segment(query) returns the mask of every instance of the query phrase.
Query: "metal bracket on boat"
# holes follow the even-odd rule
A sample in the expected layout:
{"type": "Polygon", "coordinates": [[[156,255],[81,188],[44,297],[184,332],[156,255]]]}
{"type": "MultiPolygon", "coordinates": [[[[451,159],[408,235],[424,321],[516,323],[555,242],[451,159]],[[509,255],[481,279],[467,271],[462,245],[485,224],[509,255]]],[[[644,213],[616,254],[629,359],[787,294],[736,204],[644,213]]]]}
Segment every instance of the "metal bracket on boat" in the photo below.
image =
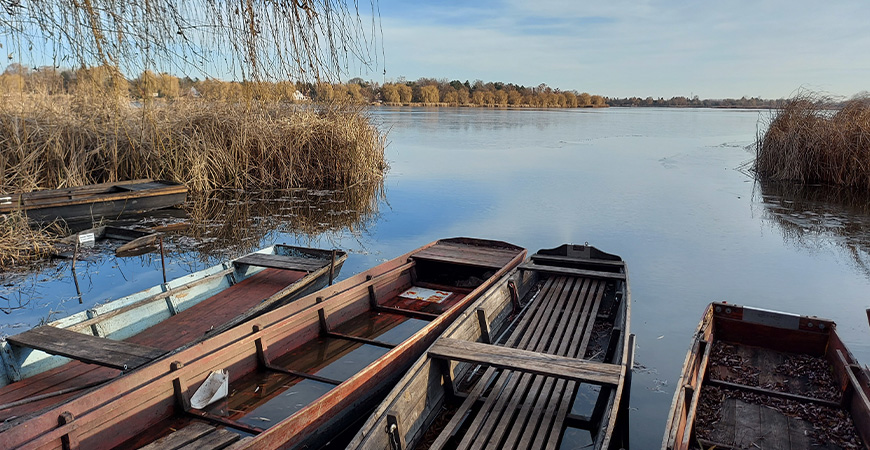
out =
{"type": "Polygon", "coordinates": [[[397,416],[395,413],[388,413],[387,418],[387,423],[386,432],[388,433],[391,450],[401,450],[405,448],[406,444],[404,437],[400,431],[397,416]]]}
{"type": "Polygon", "coordinates": [[[508,288],[510,292],[512,305],[513,305],[513,311],[514,313],[518,312],[521,308],[518,290],[517,286],[513,279],[508,282],[508,288]]]}
{"type": "MultiPolygon", "coordinates": [[[[175,399],[177,404],[184,412],[188,412],[191,408],[189,399],[186,394],[186,386],[180,376],[173,379],[172,382],[175,399]]],[[[170,364],[170,372],[178,372],[185,365],[181,362],[175,361],[170,364]]]]}
{"type": "Polygon", "coordinates": [[[481,337],[483,342],[487,344],[492,344],[492,341],[489,326],[487,320],[485,311],[481,308],[477,308],[476,313],[478,320],[481,332],[481,337]]]}
{"type": "MultiPolygon", "coordinates": [[[[61,437],[61,442],[63,450],[74,450],[79,448],[79,444],[77,436],[75,432],[75,427],[70,427],[69,431],[61,437]]],[[[70,425],[74,422],[75,418],[73,414],[65,410],[58,418],[58,424],[61,426],[70,425]]]]}

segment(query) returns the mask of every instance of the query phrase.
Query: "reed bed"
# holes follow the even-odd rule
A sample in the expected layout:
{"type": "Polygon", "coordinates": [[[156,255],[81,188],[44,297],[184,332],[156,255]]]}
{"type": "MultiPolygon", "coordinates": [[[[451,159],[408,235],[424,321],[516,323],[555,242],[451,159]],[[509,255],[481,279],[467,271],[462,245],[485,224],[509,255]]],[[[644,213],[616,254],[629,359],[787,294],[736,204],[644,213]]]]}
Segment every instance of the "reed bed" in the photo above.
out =
{"type": "MultiPolygon", "coordinates": [[[[360,186],[372,186],[367,190],[379,190],[387,167],[384,157],[385,138],[360,106],[339,103],[322,105],[295,105],[282,102],[245,101],[233,102],[198,99],[158,100],[136,105],[125,95],[108,95],[98,92],[81,95],[11,94],[0,97],[0,193],[23,192],[139,178],[165,179],[184,183],[190,190],[203,196],[214,190],[246,191],[303,188],[321,190],[358,190],[360,186]]],[[[14,214],[0,220],[0,267],[48,256],[55,235],[47,229],[30,228],[23,214],[14,214]]]]}
{"type": "Polygon", "coordinates": [[[123,97],[113,98],[97,95],[80,96],[23,94],[5,97],[0,105],[0,191],[25,191],[140,178],[168,179],[186,184],[192,191],[203,192],[215,189],[282,189],[287,188],[340,189],[359,184],[380,181],[387,167],[384,157],[384,136],[371,122],[361,107],[345,104],[302,106],[278,102],[227,102],[198,99],[181,99],[173,101],[153,101],[138,105],[123,97]]]}
{"type": "Polygon", "coordinates": [[[766,131],[756,139],[756,157],[753,168],[760,178],[768,180],[829,184],[870,191],[870,97],[861,97],[846,101],[839,109],[834,109],[831,102],[815,94],[802,94],[791,99],[773,113],[766,131]]]}

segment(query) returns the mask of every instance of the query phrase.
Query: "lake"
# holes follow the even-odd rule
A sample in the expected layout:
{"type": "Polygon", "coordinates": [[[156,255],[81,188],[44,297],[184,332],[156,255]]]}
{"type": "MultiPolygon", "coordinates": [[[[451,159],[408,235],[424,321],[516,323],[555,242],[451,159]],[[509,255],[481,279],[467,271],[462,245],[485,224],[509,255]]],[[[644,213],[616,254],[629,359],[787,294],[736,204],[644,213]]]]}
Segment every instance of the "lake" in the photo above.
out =
{"type": "MultiPolygon", "coordinates": [[[[708,302],[725,301],[834,319],[843,338],[861,362],[870,363],[870,331],[864,311],[870,304],[870,214],[865,201],[820,188],[799,189],[758,184],[747,171],[756,132],[768,116],[766,111],[692,109],[498,110],[478,108],[380,108],[372,111],[372,119],[390,133],[387,154],[390,166],[382,192],[365,201],[346,193],[300,192],[285,194],[257,210],[249,201],[219,200],[220,217],[239,216],[239,222],[211,222],[197,233],[168,237],[167,277],[174,278],[254,248],[279,243],[343,248],[352,253],[341,274],[341,279],[441,237],[470,236],[502,240],[528,248],[529,252],[566,243],[589,243],[628,262],[632,295],[631,332],[637,335],[637,368],[632,384],[631,437],[633,449],[658,448],[677,379],[693,333],[708,302]]],[[[159,254],[124,259],[96,252],[76,264],[81,296],[76,291],[68,261],[48,264],[37,274],[4,275],[0,294],[0,334],[15,334],[32,326],[162,282],[159,254]]]]}

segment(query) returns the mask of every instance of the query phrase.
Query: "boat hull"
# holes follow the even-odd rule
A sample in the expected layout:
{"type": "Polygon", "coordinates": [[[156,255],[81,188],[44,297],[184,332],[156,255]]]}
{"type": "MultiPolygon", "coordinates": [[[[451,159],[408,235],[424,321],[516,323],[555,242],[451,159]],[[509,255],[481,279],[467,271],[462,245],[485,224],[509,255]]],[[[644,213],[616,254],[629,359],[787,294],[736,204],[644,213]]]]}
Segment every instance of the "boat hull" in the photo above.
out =
{"type": "MultiPolygon", "coordinates": [[[[360,414],[358,406],[375,403],[385,384],[415,360],[437,334],[469,303],[511,268],[521,262],[525,254],[523,249],[506,243],[461,238],[438,241],[347,279],[263,315],[245,326],[239,326],[117,379],[79,398],[36,416],[9,422],[0,427],[0,438],[12,446],[61,446],[63,440],[73,438],[86,448],[112,448],[119,445],[135,447],[146,444],[179,427],[168,423],[181,416],[201,424],[204,419],[250,430],[255,436],[244,439],[237,446],[253,448],[282,448],[317,445],[337,434],[336,426],[360,414]],[[256,411],[281,394],[282,384],[270,385],[266,390],[252,389],[250,399],[240,384],[264,371],[280,375],[290,369],[323,373],[324,368],[274,368],[289,357],[305,359],[310,353],[298,350],[326,339],[361,339],[346,335],[348,326],[363,317],[400,316],[415,326],[365,367],[337,381],[335,386],[288,417],[271,421],[265,431],[241,422],[258,418],[261,413],[256,411]],[[212,372],[226,369],[230,377],[230,402],[250,400],[252,412],[239,419],[230,414],[219,415],[220,402],[209,407],[208,411],[190,411],[184,402],[212,372]],[[401,296],[412,286],[441,286],[454,277],[463,283],[470,282],[468,287],[453,286],[454,292],[441,303],[401,296]],[[57,427],[58,416],[68,412],[75,417],[75,425],[57,427]]],[[[294,377],[290,384],[300,381],[294,377]]]]}
{"type": "Polygon", "coordinates": [[[860,366],[838,336],[835,324],[829,320],[724,303],[713,303],[708,306],[688,352],[672,405],[662,445],[662,449],[685,449],[697,447],[742,448],[760,445],[788,448],[839,448],[837,439],[848,439],[847,448],[870,448],[870,371],[860,366]],[[839,416],[836,431],[829,432],[823,423],[814,423],[817,418],[839,416]],[[720,418],[714,421],[706,417],[710,414],[719,414],[720,418]],[[852,438],[863,441],[860,447],[852,447],[859,444],[852,438]]]}
{"type": "Polygon", "coordinates": [[[125,182],[118,182],[55,190],[40,191],[12,196],[0,205],[0,213],[8,213],[18,209],[23,210],[30,219],[39,222],[92,220],[96,222],[103,218],[115,218],[124,214],[133,214],[166,208],[185,203],[187,196],[187,189],[181,184],[165,181],[157,181],[145,179],[125,182]]]}

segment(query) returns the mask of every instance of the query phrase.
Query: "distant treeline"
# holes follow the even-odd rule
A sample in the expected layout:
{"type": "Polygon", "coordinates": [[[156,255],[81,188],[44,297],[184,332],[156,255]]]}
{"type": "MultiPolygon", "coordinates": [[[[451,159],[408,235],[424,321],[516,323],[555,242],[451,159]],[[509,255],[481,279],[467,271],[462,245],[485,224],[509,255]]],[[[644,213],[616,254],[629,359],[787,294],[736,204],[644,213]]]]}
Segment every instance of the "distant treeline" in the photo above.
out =
{"type": "Polygon", "coordinates": [[[32,69],[13,62],[0,75],[0,94],[19,92],[36,92],[52,94],[73,93],[85,90],[110,88],[118,93],[135,98],[154,98],[201,97],[206,99],[236,101],[242,99],[253,99],[269,101],[317,101],[330,102],[345,101],[362,104],[434,106],[528,107],[541,108],[611,107],[695,107],[718,108],[780,108],[786,99],[762,99],[757,97],[734,99],[702,99],[679,96],[668,99],[648,97],[610,98],[572,90],[561,90],[542,83],[532,87],[500,82],[467,81],[427,78],[409,81],[403,79],[382,83],[354,78],[345,83],[223,81],[211,78],[200,79],[146,71],[135,78],[127,78],[116,69],[106,66],[73,70],[59,70],[49,66],[32,69]]]}
{"type": "Polygon", "coordinates": [[[784,99],[763,99],[756,97],[749,98],[745,97],[738,99],[701,99],[697,96],[690,98],[682,96],[677,96],[669,99],[648,97],[644,98],[637,97],[623,98],[608,98],[607,101],[608,106],[621,107],[687,107],[710,108],[779,108],[787,101],[784,99]]]}
{"type": "Polygon", "coordinates": [[[230,82],[213,79],[200,80],[147,71],[132,79],[124,77],[117,69],[105,66],[74,70],[58,70],[52,67],[30,68],[13,62],[0,76],[0,94],[27,92],[37,92],[51,94],[69,94],[97,88],[108,89],[133,98],[156,98],[199,97],[215,100],[257,99],[266,100],[306,101],[311,100],[328,102],[343,101],[365,104],[451,106],[527,107],[548,108],[607,107],[606,97],[573,91],[565,91],[542,84],[532,87],[500,82],[467,81],[422,78],[415,81],[401,80],[382,84],[356,77],[346,83],[274,82],[230,82]]]}

